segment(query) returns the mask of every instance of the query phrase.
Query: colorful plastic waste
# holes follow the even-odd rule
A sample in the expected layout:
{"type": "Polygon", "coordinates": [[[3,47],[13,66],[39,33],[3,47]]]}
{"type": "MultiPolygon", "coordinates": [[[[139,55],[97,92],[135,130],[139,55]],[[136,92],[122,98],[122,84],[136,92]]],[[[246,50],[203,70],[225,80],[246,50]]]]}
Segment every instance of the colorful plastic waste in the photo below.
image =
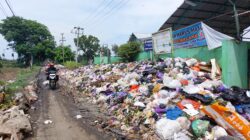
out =
{"type": "Polygon", "coordinates": [[[209,122],[207,121],[200,120],[196,120],[194,121],[193,121],[191,126],[192,128],[193,133],[194,131],[195,136],[200,137],[204,135],[206,134],[204,133],[208,130],[209,122]]]}
{"type": "Polygon", "coordinates": [[[239,88],[234,86],[230,88],[223,84],[218,73],[211,74],[212,66],[209,62],[200,62],[196,59],[192,58],[187,59],[183,58],[166,58],[156,62],[145,61],[139,62],[99,65],[95,65],[84,66],[74,70],[62,69],[59,72],[62,84],[68,87],[76,101],[80,102],[82,98],[87,98],[87,101],[97,105],[100,110],[104,113],[108,120],[102,120],[106,124],[104,131],[110,131],[111,130],[131,139],[172,139],[179,140],[202,139],[222,139],[236,137],[243,139],[249,139],[250,129],[249,121],[250,119],[250,94],[249,90],[239,88]]]}

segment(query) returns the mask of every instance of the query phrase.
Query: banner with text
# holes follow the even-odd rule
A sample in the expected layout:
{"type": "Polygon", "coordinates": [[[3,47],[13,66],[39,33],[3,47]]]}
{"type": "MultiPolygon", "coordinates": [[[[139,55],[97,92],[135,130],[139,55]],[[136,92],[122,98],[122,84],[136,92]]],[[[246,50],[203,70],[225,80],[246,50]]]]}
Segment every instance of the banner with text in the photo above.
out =
{"type": "Polygon", "coordinates": [[[153,44],[154,50],[156,54],[171,53],[172,51],[173,42],[172,39],[172,32],[171,28],[168,28],[168,29],[154,33],[152,36],[153,40],[153,44]]]}
{"type": "Polygon", "coordinates": [[[152,39],[148,39],[144,41],[144,51],[148,51],[153,50],[153,43],[152,39]]]}
{"type": "Polygon", "coordinates": [[[199,23],[194,24],[184,28],[177,30],[173,32],[173,36],[174,48],[189,48],[196,47],[207,46],[206,38],[205,37],[204,33],[202,29],[202,25],[200,21],[199,23]]]}

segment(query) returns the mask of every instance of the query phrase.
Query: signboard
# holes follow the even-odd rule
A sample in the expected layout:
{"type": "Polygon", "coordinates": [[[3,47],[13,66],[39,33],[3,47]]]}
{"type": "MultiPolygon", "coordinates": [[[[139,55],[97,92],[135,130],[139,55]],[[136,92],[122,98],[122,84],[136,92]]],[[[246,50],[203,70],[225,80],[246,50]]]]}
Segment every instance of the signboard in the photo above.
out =
{"type": "Polygon", "coordinates": [[[153,50],[153,43],[152,39],[148,39],[144,41],[144,50],[146,51],[153,50]]]}
{"type": "Polygon", "coordinates": [[[172,51],[172,32],[171,28],[170,28],[154,33],[152,36],[153,40],[153,44],[154,50],[156,54],[171,53],[172,51]]]}
{"type": "Polygon", "coordinates": [[[194,24],[184,28],[177,30],[173,32],[173,36],[174,48],[189,48],[194,47],[207,46],[206,38],[205,37],[204,33],[202,29],[202,25],[200,21],[199,23],[194,24]]]}

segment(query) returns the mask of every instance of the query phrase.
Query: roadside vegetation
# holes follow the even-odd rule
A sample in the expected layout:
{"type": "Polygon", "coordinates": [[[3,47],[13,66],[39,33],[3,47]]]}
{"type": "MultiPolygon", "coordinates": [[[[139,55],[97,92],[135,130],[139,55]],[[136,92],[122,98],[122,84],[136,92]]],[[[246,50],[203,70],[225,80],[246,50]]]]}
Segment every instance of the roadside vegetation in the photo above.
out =
{"type": "Polygon", "coordinates": [[[13,100],[15,93],[20,92],[22,92],[24,87],[28,85],[31,80],[33,80],[38,73],[40,69],[40,66],[33,66],[31,70],[28,66],[28,68],[20,67],[17,66],[16,62],[12,61],[4,61],[0,60],[0,63],[4,64],[2,65],[4,66],[0,68],[0,74],[1,78],[0,83],[0,98],[3,98],[3,102],[1,103],[0,104],[0,109],[6,109],[10,107],[16,103],[14,102],[13,101],[13,100]],[[1,92],[1,88],[3,88],[2,90],[1,92]]]}
{"type": "Polygon", "coordinates": [[[63,64],[67,69],[75,69],[83,65],[79,64],[81,63],[77,63],[74,61],[68,61],[63,64]]]}

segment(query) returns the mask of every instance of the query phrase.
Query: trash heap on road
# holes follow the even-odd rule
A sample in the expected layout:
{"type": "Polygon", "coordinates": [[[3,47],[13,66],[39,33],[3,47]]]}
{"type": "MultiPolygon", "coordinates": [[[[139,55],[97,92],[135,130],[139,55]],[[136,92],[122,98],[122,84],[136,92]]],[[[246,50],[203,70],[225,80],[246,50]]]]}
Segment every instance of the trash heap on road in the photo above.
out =
{"type": "Polygon", "coordinates": [[[220,80],[221,70],[213,59],[210,63],[201,62],[195,59],[172,58],[168,58],[156,63],[147,61],[143,62],[126,63],[94,66],[87,66],[72,70],[64,69],[60,70],[60,78],[66,80],[68,85],[73,89],[80,91],[80,95],[89,97],[91,102],[99,105],[102,109],[107,111],[110,116],[108,122],[102,122],[101,126],[105,130],[116,129],[121,131],[123,135],[128,138],[151,139],[168,139],[181,140],[202,139],[211,140],[216,139],[220,140],[227,139],[250,139],[250,91],[235,86],[228,87],[220,80]]]}

